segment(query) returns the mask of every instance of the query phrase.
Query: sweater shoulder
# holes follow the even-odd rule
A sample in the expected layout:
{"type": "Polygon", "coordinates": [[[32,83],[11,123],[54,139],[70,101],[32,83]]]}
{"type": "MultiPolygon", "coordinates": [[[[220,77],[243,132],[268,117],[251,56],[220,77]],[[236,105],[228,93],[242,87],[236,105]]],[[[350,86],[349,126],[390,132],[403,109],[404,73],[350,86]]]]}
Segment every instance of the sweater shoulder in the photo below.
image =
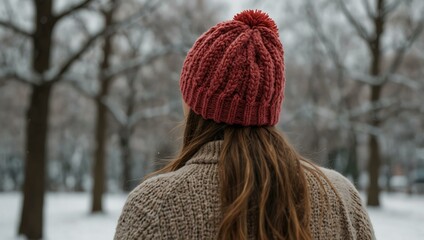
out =
{"type": "Polygon", "coordinates": [[[375,239],[374,231],[366,209],[363,203],[359,193],[356,188],[351,181],[336,171],[326,168],[320,167],[321,172],[323,173],[328,180],[331,186],[333,186],[336,193],[340,201],[342,211],[346,216],[349,220],[349,228],[352,228],[352,234],[357,237],[353,239],[375,239]]]}
{"type": "Polygon", "coordinates": [[[325,176],[329,181],[331,185],[334,189],[340,200],[344,206],[344,207],[348,209],[348,212],[359,212],[365,215],[367,214],[361,198],[359,193],[356,188],[351,181],[337,171],[321,167],[319,168],[325,176]]]}
{"type": "Polygon", "coordinates": [[[170,194],[181,183],[186,175],[189,174],[189,169],[182,169],[176,171],[151,177],[147,179],[137,186],[128,196],[117,225],[114,240],[127,239],[154,239],[159,237],[162,235],[160,229],[160,216],[162,209],[170,194]]]}
{"type": "Polygon", "coordinates": [[[352,199],[353,196],[355,199],[360,201],[359,194],[354,185],[350,182],[351,181],[336,171],[326,168],[322,167],[318,167],[318,170],[323,174],[311,174],[317,172],[315,169],[306,171],[306,175],[312,191],[314,192],[318,191],[316,189],[321,185],[328,191],[333,192],[339,196],[344,203],[349,203],[352,199]]]}
{"type": "Polygon", "coordinates": [[[322,172],[341,195],[340,197],[344,198],[345,199],[350,199],[351,195],[351,194],[355,194],[359,195],[355,187],[350,180],[338,172],[337,171],[326,168],[321,167],[319,168],[322,172]]]}

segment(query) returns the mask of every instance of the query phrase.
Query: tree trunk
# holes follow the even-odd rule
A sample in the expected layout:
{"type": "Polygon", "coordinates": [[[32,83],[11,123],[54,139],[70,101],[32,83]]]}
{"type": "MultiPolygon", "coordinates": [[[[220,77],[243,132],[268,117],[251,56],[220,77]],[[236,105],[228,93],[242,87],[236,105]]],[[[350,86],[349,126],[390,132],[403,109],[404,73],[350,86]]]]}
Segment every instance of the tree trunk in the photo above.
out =
{"type": "Polygon", "coordinates": [[[130,133],[126,127],[121,127],[123,128],[120,133],[119,138],[120,136],[120,141],[121,157],[123,169],[122,182],[122,188],[123,190],[128,192],[132,190],[132,186],[131,181],[132,181],[131,174],[131,165],[132,167],[131,160],[130,138],[130,133]]]}
{"type": "Polygon", "coordinates": [[[95,160],[93,170],[93,178],[92,201],[92,207],[91,211],[94,213],[103,211],[102,201],[102,197],[105,189],[105,152],[107,120],[107,111],[105,106],[101,102],[101,98],[103,95],[102,93],[96,101],[97,114],[96,117],[96,128],[95,139],[96,143],[95,156],[95,160]]]}
{"type": "MultiPolygon", "coordinates": [[[[367,206],[379,206],[380,204],[379,196],[380,194],[379,177],[381,161],[380,148],[377,136],[373,134],[369,134],[369,163],[368,161],[369,181],[368,193],[367,206]]],[[[371,102],[377,102],[380,98],[381,86],[371,86],[371,102]]],[[[377,117],[378,112],[374,109],[372,116],[371,125],[376,128],[380,127],[380,122],[377,117]]]]}
{"type": "MultiPolygon", "coordinates": [[[[49,101],[52,88],[52,83],[45,82],[39,85],[32,85],[32,91],[27,112],[26,125],[25,167],[25,176],[23,190],[23,201],[18,234],[23,234],[29,239],[41,239],[43,235],[43,211],[46,173],[46,161],[49,108],[49,101]]],[[[50,68],[50,57],[52,34],[55,23],[52,20],[52,0],[35,0],[35,13],[34,20],[35,30],[32,38],[33,42],[32,55],[32,67],[35,72],[41,74],[50,68]]]]}
{"type": "Polygon", "coordinates": [[[48,127],[49,100],[52,85],[47,84],[33,88],[31,98],[30,105],[27,113],[26,126],[26,147],[25,170],[25,175],[23,191],[23,202],[21,216],[21,221],[19,227],[19,233],[24,235],[31,239],[41,239],[43,230],[43,210],[45,186],[46,168],[47,137],[48,127]]]}
{"type": "Polygon", "coordinates": [[[379,197],[380,189],[379,182],[380,156],[379,146],[378,141],[376,136],[372,135],[370,135],[369,144],[369,166],[368,164],[369,172],[369,181],[368,194],[367,205],[370,206],[379,206],[380,204],[379,197]]]}
{"type": "Polygon", "coordinates": [[[352,177],[353,183],[358,189],[359,185],[359,171],[358,167],[357,148],[357,138],[356,134],[352,129],[350,132],[350,140],[348,154],[348,160],[347,171],[352,177]]]}
{"type": "MultiPolygon", "coordinates": [[[[379,174],[381,159],[380,152],[380,148],[377,136],[370,134],[369,137],[369,160],[368,164],[369,176],[369,181],[367,205],[370,206],[379,206],[380,204],[379,196],[380,192],[379,182],[379,174]]],[[[370,69],[370,75],[375,76],[380,76],[380,66],[382,57],[381,50],[381,38],[383,34],[385,21],[383,13],[385,2],[384,0],[376,0],[377,6],[377,15],[374,20],[374,26],[375,32],[373,37],[369,43],[369,47],[372,57],[370,69]]],[[[379,101],[382,88],[383,85],[370,85],[370,91],[371,89],[370,102],[373,103],[379,101]]],[[[380,125],[380,121],[378,118],[378,110],[372,110],[370,123],[372,127],[378,129],[380,125]]]]}
{"type": "MultiPolygon", "coordinates": [[[[132,181],[131,172],[132,164],[131,143],[131,139],[134,126],[132,126],[128,123],[121,126],[119,137],[120,137],[121,159],[123,168],[122,175],[122,189],[127,192],[131,191],[133,186],[132,181]]],[[[127,75],[128,79],[128,83],[129,93],[125,99],[126,103],[126,108],[125,110],[127,118],[130,118],[133,114],[135,109],[136,101],[136,95],[137,91],[136,89],[135,82],[137,78],[137,70],[133,70],[127,75]]]]}
{"type": "MultiPolygon", "coordinates": [[[[92,201],[92,205],[91,212],[94,213],[103,211],[102,201],[105,190],[105,155],[107,124],[107,108],[102,102],[108,94],[111,81],[111,77],[105,77],[103,73],[110,67],[110,59],[112,48],[111,42],[112,36],[107,34],[104,39],[103,49],[103,59],[100,68],[101,68],[100,85],[100,91],[96,99],[96,109],[97,107],[95,138],[96,143],[95,158],[93,169],[93,178],[92,201]]],[[[105,25],[106,27],[112,25],[113,15],[113,6],[110,11],[104,13],[105,25]]]]}

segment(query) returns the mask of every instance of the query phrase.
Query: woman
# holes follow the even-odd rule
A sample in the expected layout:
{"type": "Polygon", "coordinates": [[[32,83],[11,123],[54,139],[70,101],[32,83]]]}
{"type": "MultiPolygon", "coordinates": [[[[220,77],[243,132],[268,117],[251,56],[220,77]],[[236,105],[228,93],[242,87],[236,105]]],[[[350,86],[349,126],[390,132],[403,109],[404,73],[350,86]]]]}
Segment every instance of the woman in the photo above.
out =
{"type": "Polygon", "coordinates": [[[186,120],[183,147],[179,156],[132,191],[125,205],[117,227],[115,239],[349,239],[374,239],[373,229],[356,190],[348,180],[336,172],[316,166],[298,154],[285,138],[275,127],[279,118],[285,84],[283,50],[275,23],[268,15],[260,11],[247,10],[236,15],[233,20],[220,23],[202,35],[196,42],[188,54],[184,63],[180,83],[186,120]]]}

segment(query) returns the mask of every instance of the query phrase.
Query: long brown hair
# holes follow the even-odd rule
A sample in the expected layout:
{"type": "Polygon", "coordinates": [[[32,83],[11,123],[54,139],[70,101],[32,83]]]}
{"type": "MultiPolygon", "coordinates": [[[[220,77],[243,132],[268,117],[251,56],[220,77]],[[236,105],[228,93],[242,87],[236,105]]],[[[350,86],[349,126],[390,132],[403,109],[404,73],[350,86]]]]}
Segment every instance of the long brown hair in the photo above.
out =
{"type": "Polygon", "coordinates": [[[260,126],[247,127],[217,123],[211,120],[206,120],[190,110],[186,120],[182,150],[179,156],[155,174],[174,171],[180,168],[205,144],[214,140],[223,140],[218,166],[223,218],[220,225],[218,239],[247,239],[250,234],[256,234],[256,239],[311,239],[310,220],[311,206],[305,170],[309,169],[314,170],[313,165],[303,163],[309,162],[298,154],[276,127],[268,126],[260,126]]]}

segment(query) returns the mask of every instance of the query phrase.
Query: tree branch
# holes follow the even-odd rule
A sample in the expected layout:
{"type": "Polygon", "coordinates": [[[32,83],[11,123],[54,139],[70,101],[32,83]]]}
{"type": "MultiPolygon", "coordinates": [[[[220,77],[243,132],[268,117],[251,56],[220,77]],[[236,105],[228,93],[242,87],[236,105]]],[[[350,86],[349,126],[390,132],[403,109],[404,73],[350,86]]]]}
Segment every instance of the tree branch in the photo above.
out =
{"type": "Polygon", "coordinates": [[[414,80],[401,75],[396,74],[392,74],[388,76],[388,81],[402,85],[403,85],[413,90],[418,90],[424,88],[424,85],[419,83],[418,82],[414,80]]]}
{"type": "Polygon", "coordinates": [[[372,10],[368,0],[362,0],[362,2],[366,11],[367,14],[370,19],[374,19],[375,18],[375,14],[372,10]]]}
{"type": "Polygon", "coordinates": [[[143,110],[136,112],[131,116],[130,116],[128,120],[128,124],[131,128],[132,127],[137,124],[137,123],[143,119],[154,118],[152,117],[163,116],[169,114],[171,109],[170,104],[164,104],[163,106],[151,108],[147,108],[143,110]]]}
{"type": "Polygon", "coordinates": [[[397,9],[404,0],[399,0],[395,1],[391,3],[385,5],[383,10],[382,15],[383,17],[386,16],[397,9]]]}
{"type": "Polygon", "coordinates": [[[102,103],[108,110],[120,126],[126,126],[128,123],[128,118],[124,112],[119,107],[119,106],[108,98],[102,99],[102,103]]]}
{"type": "Polygon", "coordinates": [[[420,102],[416,102],[418,103],[402,103],[400,109],[403,111],[409,111],[422,114],[424,115],[424,105],[420,102]]]}
{"type": "Polygon", "coordinates": [[[9,80],[16,80],[23,83],[27,84],[36,85],[40,84],[42,81],[40,77],[35,73],[30,73],[22,71],[16,70],[18,69],[2,68],[4,69],[0,69],[0,79],[9,80]]]}
{"type": "Polygon", "coordinates": [[[81,17],[82,16],[77,15],[73,15],[72,18],[76,23],[79,28],[80,30],[81,28],[82,33],[88,36],[89,34],[90,36],[90,32],[88,28],[87,29],[87,25],[81,17]]]}
{"type": "Polygon", "coordinates": [[[148,13],[151,13],[152,9],[153,9],[158,5],[153,5],[150,7],[145,7],[140,11],[132,15],[125,19],[104,28],[86,40],[86,41],[79,50],[78,50],[72,55],[68,58],[62,66],[57,69],[53,69],[48,72],[46,79],[53,82],[59,81],[65,72],[71,67],[73,63],[81,57],[91,46],[95,41],[101,37],[112,34],[120,28],[132,23],[136,20],[148,13]]]}
{"type": "Polygon", "coordinates": [[[102,102],[120,126],[126,126],[131,128],[138,124],[139,121],[160,116],[164,116],[170,113],[171,108],[170,104],[165,104],[162,106],[144,109],[136,112],[130,116],[128,116],[121,110],[117,104],[110,100],[111,99],[105,98],[102,102]]]}
{"type": "Polygon", "coordinates": [[[312,4],[309,0],[307,6],[306,5],[306,10],[308,18],[307,19],[309,23],[313,28],[318,37],[321,41],[329,54],[334,64],[337,68],[343,68],[340,58],[340,57],[334,44],[325,34],[323,28],[322,30],[322,25],[319,20],[312,4]]]}
{"type": "Polygon", "coordinates": [[[345,0],[338,0],[339,5],[344,15],[352,26],[353,26],[356,31],[361,38],[367,42],[371,41],[370,40],[370,37],[366,30],[364,26],[363,26],[358,22],[348,9],[344,1],[345,0]]]}
{"type": "Polygon", "coordinates": [[[62,66],[58,69],[53,69],[47,73],[48,76],[46,77],[49,81],[54,82],[56,82],[60,80],[63,75],[72,65],[75,61],[79,59],[96,40],[102,36],[107,32],[107,29],[103,29],[89,38],[82,46],[81,48],[68,58],[62,66]]]}
{"type": "Polygon", "coordinates": [[[56,22],[69,15],[72,14],[77,11],[84,8],[90,4],[93,0],[85,0],[81,2],[80,3],[70,7],[66,10],[65,10],[61,13],[60,13],[53,17],[53,21],[56,22]]]}
{"type": "Polygon", "coordinates": [[[371,112],[388,108],[393,106],[397,104],[399,104],[399,100],[395,99],[385,98],[379,100],[375,102],[367,102],[358,107],[355,108],[349,111],[348,110],[349,119],[355,118],[371,112]]]}
{"type": "Polygon", "coordinates": [[[161,57],[163,57],[171,53],[177,52],[181,52],[183,48],[179,46],[170,46],[152,52],[152,53],[146,55],[146,56],[138,58],[135,58],[119,66],[114,67],[105,72],[105,76],[108,77],[113,77],[123,73],[129,70],[132,70],[151,63],[157,59],[161,57]]]}
{"type": "Polygon", "coordinates": [[[332,103],[338,103],[336,107],[341,107],[344,99],[341,93],[341,83],[344,78],[344,67],[343,61],[341,58],[333,41],[327,37],[325,33],[319,18],[318,17],[314,6],[312,0],[308,0],[305,7],[306,11],[307,20],[313,29],[320,41],[323,45],[326,53],[328,54],[330,58],[333,63],[337,73],[336,81],[337,83],[336,87],[339,87],[334,91],[330,91],[329,94],[332,103]]]}
{"type": "Polygon", "coordinates": [[[95,90],[91,89],[82,84],[78,81],[74,79],[68,79],[65,76],[64,78],[68,80],[67,81],[63,81],[63,83],[67,84],[79,92],[87,98],[90,99],[94,99],[97,94],[95,90]]]}
{"type": "MultiPolygon", "coordinates": [[[[379,137],[384,135],[383,131],[379,128],[371,125],[370,124],[355,122],[357,123],[352,123],[351,125],[356,132],[360,132],[372,135],[379,137]]],[[[350,129],[350,126],[349,127],[350,129]]]]}
{"type": "Polygon", "coordinates": [[[0,26],[3,26],[5,28],[15,32],[26,37],[30,38],[34,35],[32,33],[25,30],[15,25],[11,22],[2,20],[0,20],[0,26]]]}
{"type": "Polygon", "coordinates": [[[382,120],[398,116],[403,115],[402,113],[407,112],[411,112],[415,114],[424,115],[424,106],[419,102],[399,102],[399,106],[396,108],[392,108],[391,111],[387,111],[378,118],[382,120]]]}
{"type": "Polygon", "coordinates": [[[384,79],[383,77],[379,77],[373,76],[359,72],[348,72],[348,74],[352,80],[353,80],[368,84],[369,85],[376,86],[381,85],[384,83],[384,79]]]}
{"type": "Polygon", "coordinates": [[[401,45],[401,47],[397,49],[395,57],[389,68],[389,74],[395,73],[400,66],[407,51],[414,43],[418,38],[423,31],[424,29],[424,19],[422,19],[407,38],[405,42],[401,45]]]}

